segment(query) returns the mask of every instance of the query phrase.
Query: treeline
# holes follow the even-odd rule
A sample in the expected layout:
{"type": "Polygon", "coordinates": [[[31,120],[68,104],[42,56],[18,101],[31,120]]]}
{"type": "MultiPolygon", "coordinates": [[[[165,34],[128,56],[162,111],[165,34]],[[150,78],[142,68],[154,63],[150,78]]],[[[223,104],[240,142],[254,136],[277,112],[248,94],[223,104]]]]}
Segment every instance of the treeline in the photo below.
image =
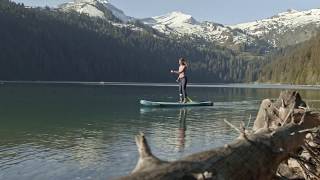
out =
{"type": "MultiPolygon", "coordinates": [[[[27,80],[82,81],[123,81],[168,82],[175,80],[168,70],[177,67],[177,59],[184,56],[189,60],[190,68],[190,78],[192,82],[237,82],[250,81],[257,78],[259,64],[255,58],[242,57],[227,49],[215,45],[200,47],[188,39],[178,41],[173,39],[166,38],[160,34],[144,28],[141,24],[142,30],[132,30],[126,27],[116,27],[108,21],[73,12],[66,13],[48,8],[25,8],[23,4],[18,4],[5,0],[0,0],[0,80],[27,80]]],[[[110,13],[110,18],[114,18],[110,13]]]]}
{"type": "Polygon", "coordinates": [[[262,68],[262,71],[259,76],[259,81],[264,82],[281,83],[296,84],[300,84],[319,85],[320,83],[320,34],[310,40],[291,48],[286,49],[281,51],[278,56],[272,59],[269,64],[268,64],[262,68]]]}

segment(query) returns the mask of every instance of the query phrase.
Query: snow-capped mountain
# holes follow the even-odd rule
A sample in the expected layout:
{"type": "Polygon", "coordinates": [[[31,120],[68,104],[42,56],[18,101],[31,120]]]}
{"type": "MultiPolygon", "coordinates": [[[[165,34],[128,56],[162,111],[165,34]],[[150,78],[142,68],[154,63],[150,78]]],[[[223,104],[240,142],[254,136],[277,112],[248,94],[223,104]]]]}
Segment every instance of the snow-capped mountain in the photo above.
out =
{"type": "MultiPolygon", "coordinates": [[[[109,13],[111,12],[116,18],[120,20],[123,24],[119,24],[119,22],[113,22],[114,25],[121,27],[125,26],[128,27],[128,22],[135,21],[139,20],[146,25],[151,27],[162,33],[167,35],[186,36],[190,36],[203,38],[205,40],[219,44],[227,45],[231,46],[246,42],[247,43],[253,42],[255,40],[249,35],[247,35],[238,30],[234,30],[228,27],[226,27],[220,24],[209,22],[199,22],[190,15],[180,12],[174,12],[161,16],[143,19],[136,19],[132,17],[125,15],[125,13],[111,4],[108,0],[75,0],[74,1],[60,5],[59,9],[63,11],[75,11],[81,13],[87,14],[93,17],[98,17],[110,20],[109,13]]],[[[140,30],[142,30],[131,24],[130,27],[140,30]]]]}
{"type": "Polygon", "coordinates": [[[319,32],[320,22],[320,9],[314,9],[306,11],[297,11],[292,9],[287,11],[266,19],[260,20],[253,22],[238,24],[229,27],[235,29],[240,29],[247,34],[267,41],[274,46],[284,47],[288,45],[293,45],[304,41],[309,39],[317,33],[319,32]]]}
{"type": "Polygon", "coordinates": [[[238,31],[236,31],[228,27],[226,27],[220,24],[209,22],[199,22],[190,15],[180,12],[173,12],[168,14],[154,17],[150,18],[142,19],[141,20],[144,24],[150,26],[159,31],[165,34],[172,35],[190,35],[204,38],[205,39],[223,44],[227,42],[232,43],[238,44],[239,43],[246,42],[253,39],[251,37],[238,31]]]}
{"type": "Polygon", "coordinates": [[[59,8],[64,11],[70,11],[72,10],[81,13],[88,14],[88,15],[93,17],[108,18],[108,13],[110,12],[117,18],[123,22],[126,23],[135,19],[126,15],[125,15],[123,11],[119,9],[112,5],[109,1],[105,0],[76,0],[60,5],[59,8]]]}
{"type": "Polygon", "coordinates": [[[92,17],[96,17],[104,19],[110,22],[115,26],[122,28],[123,27],[129,28],[136,31],[143,31],[143,28],[139,27],[136,26],[132,24],[128,24],[128,22],[135,21],[136,21],[136,19],[132,17],[125,15],[125,13],[121,10],[112,5],[109,1],[105,0],[75,0],[70,2],[62,4],[58,7],[58,10],[65,11],[63,12],[75,11],[82,14],[86,14],[92,17]]]}
{"type": "Polygon", "coordinates": [[[59,8],[64,11],[76,11],[80,13],[84,13],[90,16],[103,18],[110,20],[109,14],[112,13],[120,22],[115,22],[114,25],[121,27],[125,26],[135,29],[142,30],[132,25],[128,25],[128,22],[135,21],[140,21],[144,24],[152,28],[169,36],[171,35],[185,37],[183,36],[198,37],[207,41],[233,48],[242,44],[258,46],[261,44],[264,46],[277,47],[284,47],[302,42],[309,39],[317,33],[320,29],[320,9],[315,9],[304,11],[289,10],[272,17],[252,22],[226,26],[218,23],[210,22],[200,22],[198,21],[190,15],[180,12],[173,12],[160,16],[142,19],[138,19],[128,16],[121,10],[112,5],[108,0],[73,0],[75,1],[63,4],[59,8]]]}
{"type": "Polygon", "coordinates": [[[269,18],[252,22],[228,26],[210,22],[199,22],[189,15],[179,12],[170,13],[166,15],[143,19],[141,20],[146,24],[166,34],[189,35],[202,37],[205,39],[221,44],[239,44],[243,43],[250,44],[263,41],[274,47],[284,47],[302,42],[309,39],[317,33],[320,29],[320,9],[311,9],[313,10],[303,11],[289,10],[269,18]]]}

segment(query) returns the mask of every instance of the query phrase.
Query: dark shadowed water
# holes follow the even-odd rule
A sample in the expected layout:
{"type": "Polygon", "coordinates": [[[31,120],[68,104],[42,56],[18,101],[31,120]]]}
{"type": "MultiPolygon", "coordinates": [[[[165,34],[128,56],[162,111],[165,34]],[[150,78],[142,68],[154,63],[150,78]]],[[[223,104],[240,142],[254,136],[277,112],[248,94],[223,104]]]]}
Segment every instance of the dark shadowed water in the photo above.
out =
{"type": "MultiPolygon", "coordinates": [[[[261,88],[249,88],[242,85],[229,86],[193,87],[189,88],[190,97],[195,100],[211,100],[215,102],[214,107],[205,107],[160,109],[140,108],[139,99],[171,101],[177,101],[176,87],[168,86],[120,86],[92,84],[6,84],[0,84],[0,179],[7,180],[47,180],[108,179],[128,174],[135,167],[138,157],[134,136],[140,131],[144,132],[155,155],[166,160],[175,160],[190,154],[220,146],[230,142],[237,136],[236,132],[223,122],[224,118],[238,126],[241,120],[247,123],[251,114],[252,118],[251,127],[262,99],[267,98],[277,98],[282,88],[287,87],[271,86],[261,88]]],[[[316,89],[299,91],[310,107],[315,109],[320,108],[320,91],[316,89]]]]}

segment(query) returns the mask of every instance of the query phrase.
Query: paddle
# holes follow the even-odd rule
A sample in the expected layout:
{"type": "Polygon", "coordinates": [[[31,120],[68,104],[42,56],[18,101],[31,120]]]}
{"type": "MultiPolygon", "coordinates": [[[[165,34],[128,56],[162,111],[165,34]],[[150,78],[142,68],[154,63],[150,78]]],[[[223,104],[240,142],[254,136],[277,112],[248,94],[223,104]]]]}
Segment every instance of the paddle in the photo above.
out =
{"type": "Polygon", "coordinates": [[[191,98],[187,97],[187,99],[189,102],[193,102],[193,100],[191,98]]]}

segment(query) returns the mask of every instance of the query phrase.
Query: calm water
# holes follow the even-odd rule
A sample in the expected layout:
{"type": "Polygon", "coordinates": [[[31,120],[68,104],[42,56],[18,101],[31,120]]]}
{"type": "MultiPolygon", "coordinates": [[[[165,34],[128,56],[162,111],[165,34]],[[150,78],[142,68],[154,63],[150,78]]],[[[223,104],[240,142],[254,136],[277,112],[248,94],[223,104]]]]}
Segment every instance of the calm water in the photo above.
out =
{"type": "MultiPolygon", "coordinates": [[[[134,137],[140,130],[145,133],[154,154],[163,159],[170,160],[175,160],[187,155],[219,146],[231,141],[238,135],[222,121],[226,119],[237,125],[242,121],[247,123],[251,114],[254,120],[262,98],[277,98],[283,87],[275,86],[269,86],[262,89],[256,88],[246,88],[241,85],[229,87],[217,86],[207,87],[189,87],[189,94],[193,100],[213,100],[216,104],[212,107],[200,107],[181,109],[156,109],[140,108],[138,101],[142,99],[176,101],[176,87],[142,86],[81,85],[55,84],[48,85],[40,84],[1,84],[0,92],[0,179],[7,180],[43,180],[104,179],[126,175],[134,168],[138,158],[134,137]]],[[[298,90],[312,108],[320,108],[320,90],[298,90]]]]}

